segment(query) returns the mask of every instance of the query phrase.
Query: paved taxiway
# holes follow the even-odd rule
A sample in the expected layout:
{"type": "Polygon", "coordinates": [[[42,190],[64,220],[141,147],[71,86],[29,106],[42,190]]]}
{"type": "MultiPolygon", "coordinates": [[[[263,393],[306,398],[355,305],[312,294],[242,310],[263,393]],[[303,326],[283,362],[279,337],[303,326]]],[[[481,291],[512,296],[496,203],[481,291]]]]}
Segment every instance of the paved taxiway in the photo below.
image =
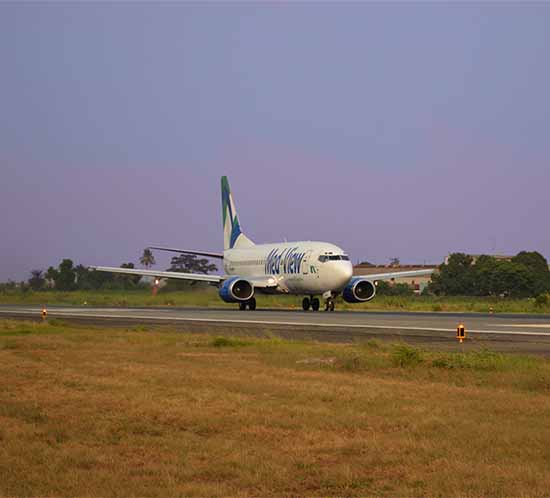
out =
{"type": "MultiPolygon", "coordinates": [[[[550,315],[497,315],[442,313],[375,312],[339,311],[333,313],[278,310],[239,311],[230,309],[192,308],[106,308],[53,306],[48,308],[48,317],[96,324],[133,326],[143,324],[162,324],[174,326],[183,331],[209,331],[215,333],[246,333],[258,335],[273,333],[282,337],[297,339],[312,339],[335,342],[349,342],[377,338],[412,342],[446,348],[457,348],[455,333],[458,323],[464,323],[468,337],[465,347],[484,346],[503,351],[529,352],[550,355],[550,315]]],[[[0,317],[40,319],[41,306],[11,306],[0,306],[0,317]]]]}

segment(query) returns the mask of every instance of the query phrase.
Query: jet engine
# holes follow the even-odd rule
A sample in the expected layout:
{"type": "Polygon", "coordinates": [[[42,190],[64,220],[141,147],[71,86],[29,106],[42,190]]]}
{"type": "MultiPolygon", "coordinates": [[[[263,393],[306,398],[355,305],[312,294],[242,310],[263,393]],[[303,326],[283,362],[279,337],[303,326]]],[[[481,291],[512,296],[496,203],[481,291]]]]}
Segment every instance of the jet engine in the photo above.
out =
{"type": "Polygon", "coordinates": [[[346,302],[351,303],[365,302],[374,298],[376,293],[376,288],[373,282],[370,281],[361,277],[352,278],[344,289],[342,295],[343,298],[346,302]]]}
{"type": "Polygon", "coordinates": [[[243,302],[250,300],[254,294],[254,287],[252,283],[247,280],[240,277],[232,277],[232,278],[225,280],[219,289],[219,295],[223,301],[230,303],[243,302]]]}

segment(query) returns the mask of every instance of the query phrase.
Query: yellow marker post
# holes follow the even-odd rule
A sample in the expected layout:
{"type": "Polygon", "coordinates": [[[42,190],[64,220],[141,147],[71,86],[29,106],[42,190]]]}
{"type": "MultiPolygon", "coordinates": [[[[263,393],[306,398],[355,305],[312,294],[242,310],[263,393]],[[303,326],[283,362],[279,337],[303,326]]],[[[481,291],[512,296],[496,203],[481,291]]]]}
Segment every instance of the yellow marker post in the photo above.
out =
{"type": "Polygon", "coordinates": [[[456,336],[460,343],[463,343],[464,339],[465,341],[466,335],[465,327],[461,322],[457,327],[457,329],[456,336]]]}
{"type": "Polygon", "coordinates": [[[44,307],[43,306],[41,313],[42,320],[45,321],[47,319],[47,315],[48,313],[46,308],[44,307]]]}

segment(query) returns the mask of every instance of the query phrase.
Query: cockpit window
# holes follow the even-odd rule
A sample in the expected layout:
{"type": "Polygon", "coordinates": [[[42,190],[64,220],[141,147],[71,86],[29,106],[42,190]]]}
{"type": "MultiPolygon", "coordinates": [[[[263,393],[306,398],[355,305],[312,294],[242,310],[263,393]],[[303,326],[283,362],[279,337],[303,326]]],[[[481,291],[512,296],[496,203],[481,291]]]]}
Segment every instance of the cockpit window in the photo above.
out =
{"type": "Polygon", "coordinates": [[[317,259],[321,262],[332,261],[338,261],[340,260],[349,261],[349,256],[345,255],[322,255],[317,259]]]}

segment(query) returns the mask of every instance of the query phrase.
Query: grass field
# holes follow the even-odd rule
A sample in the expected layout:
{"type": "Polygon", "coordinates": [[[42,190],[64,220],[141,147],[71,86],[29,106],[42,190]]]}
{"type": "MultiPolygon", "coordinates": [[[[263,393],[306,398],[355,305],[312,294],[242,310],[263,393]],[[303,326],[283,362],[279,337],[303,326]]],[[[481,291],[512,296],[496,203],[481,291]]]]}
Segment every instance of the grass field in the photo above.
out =
{"type": "MultiPolygon", "coordinates": [[[[0,304],[27,304],[50,305],[55,304],[101,306],[180,306],[226,307],[233,308],[237,305],[224,303],[219,297],[215,288],[202,289],[178,292],[160,292],[155,296],[148,290],[120,291],[85,291],[63,292],[50,291],[44,292],[23,292],[16,290],[0,292],[0,304]]],[[[376,296],[371,302],[360,304],[348,304],[338,298],[337,305],[338,309],[359,310],[384,310],[452,312],[489,312],[491,308],[496,313],[550,313],[550,306],[537,306],[534,299],[489,298],[469,297],[442,297],[422,296],[400,297],[376,296]]],[[[301,308],[301,296],[269,296],[257,295],[258,306],[265,308],[301,308]]]]}
{"type": "Polygon", "coordinates": [[[374,341],[352,345],[330,345],[267,339],[219,337],[178,333],[167,329],[105,329],[69,326],[55,320],[48,324],[0,321],[0,496],[276,496],[297,495],[464,496],[547,496],[550,488],[550,362],[546,359],[501,355],[482,350],[470,353],[425,352],[402,344],[388,345],[374,341]]]}

